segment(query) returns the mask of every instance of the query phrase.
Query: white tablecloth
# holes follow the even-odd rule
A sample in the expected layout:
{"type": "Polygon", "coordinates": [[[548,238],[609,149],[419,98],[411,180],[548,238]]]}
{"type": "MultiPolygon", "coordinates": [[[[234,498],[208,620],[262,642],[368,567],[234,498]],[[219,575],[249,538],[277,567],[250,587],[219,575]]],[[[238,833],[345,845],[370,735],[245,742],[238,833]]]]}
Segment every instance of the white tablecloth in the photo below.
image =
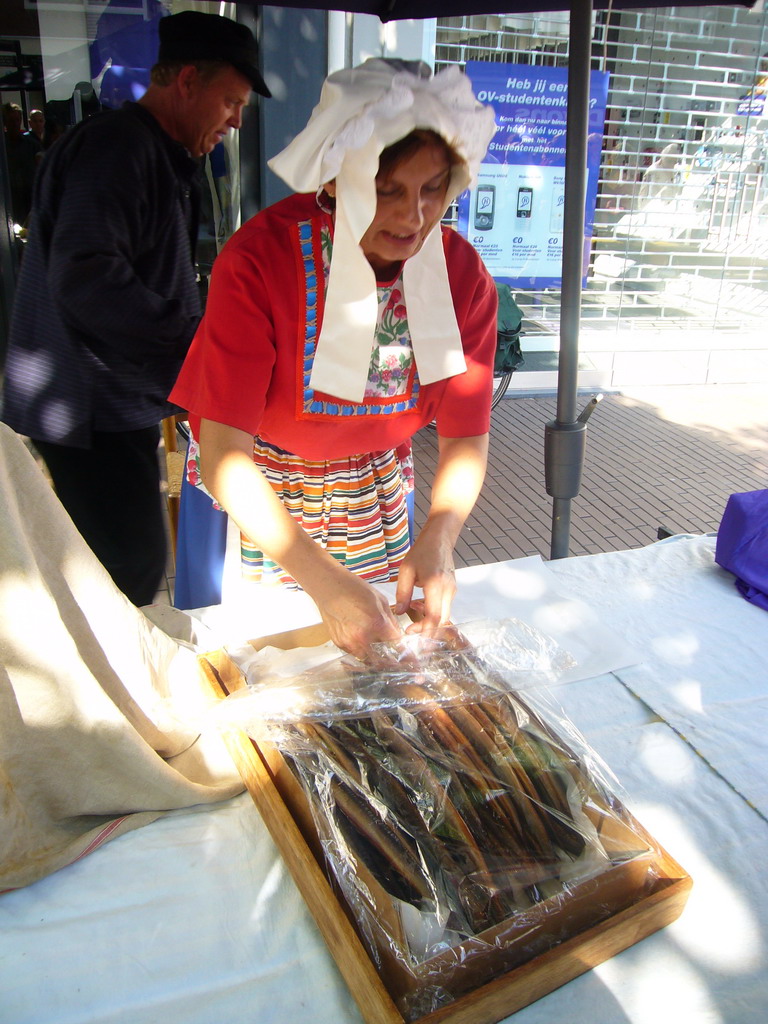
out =
{"type": "MultiPolygon", "coordinates": [[[[678,538],[640,550],[566,559],[546,564],[528,559],[460,571],[455,620],[515,615],[552,633],[578,659],[577,671],[553,691],[571,719],[617,775],[631,810],[693,877],[695,885],[682,918],[670,926],[515,1015],[515,1024],[589,1021],[593,1024],[764,1024],[768,1017],[768,858],[767,791],[768,613],[749,605],[713,561],[713,537],[678,538]]],[[[136,1024],[214,1024],[229,1020],[276,1024],[360,1024],[360,1017],[250,799],[246,794],[217,806],[175,813],[118,839],[67,868],[27,888],[0,896],[0,1020],[1,1024],[112,1022],[136,1024]]],[[[265,615],[263,633],[312,617],[305,604],[288,602],[276,616],[265,615]]],[[[227,626],[212,612],[207,619],[216,636],[227,626]]],[[[230,642],[239,624],[229,623],[230,642]]]]}

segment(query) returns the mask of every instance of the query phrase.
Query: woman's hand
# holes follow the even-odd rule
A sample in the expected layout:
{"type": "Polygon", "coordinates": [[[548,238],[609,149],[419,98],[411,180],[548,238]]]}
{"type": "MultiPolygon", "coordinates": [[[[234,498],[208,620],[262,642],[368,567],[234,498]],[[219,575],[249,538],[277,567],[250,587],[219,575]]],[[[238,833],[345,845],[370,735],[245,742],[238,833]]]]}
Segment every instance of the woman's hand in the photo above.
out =
{"type": "Polygon", "coordinates": [[[307,582],[305,589],[317,604],[333,643],[361,660],[366,660],[372,642],[395,641],[402,635],[402,631],[385,597],[370,584],[333,560],[336,564],[327,566],[328,572],[323,571],[315,572],[307,582]]]}
{"type": "Polygon", "coordinates": [[[453,551],[454,544],[452,522],[431,515],[401,566],[398,578],[395,609],[398,614],[404,613],[415,604],[412,597],[415,586],[422,589],[424,597],[418,604],[419,610],[423,612],[423,617],[408,627],[408,632],[419,632],[432,629],[449,622],[451,605],[456,591],[453,551]]]}
{"type": "Polygon", "coordinates": [[[439,438],[439,458],[432,491],[432,502],[427,520],[411,550],[402,563],[398,580],[395,611],[402,614],[412,605],[414,587],[421,587],[424,594],[424,617],[408,628],[411,633],[434,628],[449,621],[451,605],[456,591],[453,551],[461,529],[472,509],[481,489],[487,464],[488,434],[464,438],[439,438]]]}
{"type": "Polygon", "coordinates": [[[253,438],[243,431],[203,419],[200,432],[201,470],[206,487],[255,545],[288,572],[316,603],[335,645],[362,659],[373,642],[398,639],[402,632],[385,598],[363,579],[354,575],[310,537],[286,510],[262,473],[253,461],[253,438]]]}

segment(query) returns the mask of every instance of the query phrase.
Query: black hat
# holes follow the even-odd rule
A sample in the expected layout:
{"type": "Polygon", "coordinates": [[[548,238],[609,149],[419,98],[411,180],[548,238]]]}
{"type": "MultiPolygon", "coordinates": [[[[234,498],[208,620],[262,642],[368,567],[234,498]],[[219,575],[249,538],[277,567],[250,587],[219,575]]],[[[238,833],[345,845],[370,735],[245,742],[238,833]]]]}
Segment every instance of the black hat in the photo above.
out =
{"type": "Polygon", "coordinates": [[[163,17],[159,23],[159,62],[178,62],[191,63],[198,60],[222,61],[229,64],[250,81],[253,88],[262,95],[268,97],[272,96],[258,69],[258,54],[256,42],[250,30],[245,26],[221,16],[192,11],[185,11],[179,14],[163,17]]]}

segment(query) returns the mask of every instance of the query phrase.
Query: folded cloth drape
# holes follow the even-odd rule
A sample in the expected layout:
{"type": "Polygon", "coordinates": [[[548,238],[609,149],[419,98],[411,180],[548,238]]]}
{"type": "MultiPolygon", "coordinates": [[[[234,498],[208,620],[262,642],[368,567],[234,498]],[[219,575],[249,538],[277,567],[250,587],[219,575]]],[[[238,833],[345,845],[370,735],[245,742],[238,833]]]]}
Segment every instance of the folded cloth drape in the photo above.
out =
{"type": "Polygon", "coordinates": [[[21,439],[0,423],[0,800],[0,891],[25,886],[73,862],[111,838],[152,821],[166,811],[229,798],[243,787],[215,729],[200,731],[204,708],[198,684],[195,653],[164,634],[123,596],[82,539],[21,439]]]}
{"type": "Polygon", "coordinates": [[[768,610],[768,489],[733,494],[729,497],[717,535],[715,560],[722,567],[734,574],[736,587],[747,600],[756,605],[768,610]]]}

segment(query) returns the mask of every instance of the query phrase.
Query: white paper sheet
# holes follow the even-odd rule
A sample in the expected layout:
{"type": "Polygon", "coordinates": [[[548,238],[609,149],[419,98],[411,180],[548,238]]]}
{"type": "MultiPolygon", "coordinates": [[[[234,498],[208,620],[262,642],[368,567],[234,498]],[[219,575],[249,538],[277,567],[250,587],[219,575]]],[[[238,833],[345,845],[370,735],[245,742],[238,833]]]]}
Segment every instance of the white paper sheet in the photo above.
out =
{"type": "MultiPolygon", "coordinates": [[[[452,620],[459,624],[480,619],[518,618],[551,637],[576,660],[576,667],[561,677],[563,682],[594,676],[638,662],[642,654],[623,638],[605,625],[586,598],[564,596],[558,588],[557,578],[538,555],[527,558],[461,569],[457,573],[457,592],[452,611],[452,620]]],[[[209,642],[235,649],[253,638],[321,621],[317,606],[305,593],[276,588],[262,588],[244,585],[236,597],[232,592],[223,605],[189,612],[209,642]]],[[[180,627],[163,611],[152,620],[177,635],[180,627]]],[[[392,604],[395,598],[395,583],[376,586],[392,604]]]]}
{"type": "Polygon", "coordinates": [[[561,590],[577,599],[588,600],[603,624],[617,634],[642,640],[642,663],[617,668],[617,677],[660,717],[671,724],[707,762],[768,819],[768,773],[765,760],[758,755],[768,734],[768,612],[746,601],[734,586],[734,577],[714,563],[715,537],[705,536],[674,539],[631,552],[619,552],[549,563],[561,590]]]}
{"type": "MultiPolygon", "coordinates": [[[[635,663],[641,659],[640,652],[623,638],[605,626],[588,601],[581,596],[576,597],[564,596],[558,588],[557,578],[538,555],[525,558],[460,569],[456,572],[457,592],[452,609],[452,620],[459,625],[479,619],[518,618],[551,637],[574,658],[576,666],[560,677],[562,683],[597,675],[635,663]]],[[[394,601],[395,584],[386,584],[378,588],[394,601]]]]}
{"type": "MultiPolygon", "coordinates": [[[[245,795],[204,811],[175,814],[117,840],[77,864],[29,888],[0,897],[0,1020],[5,1024],[199,1024],[238,1020],[270,1024],[361,1024],[361,1017],[249,797],[245,795]]],[[[554,1021],[630,1024],[762,1024],[768,1017],[768,989],[765,984],[768,941],[768,892],[763,870],[768,839],[764,822],[663,723],[644,723],[617,680],[605,676],[598,688],[606,696],[604,716],[596,710],[592,683],[577,683],[560,691],[578,726],[595,728],[596,748],[623,780],[631,810],[695,879],[689,905],[678,922],[507,1019],[506,1024],[550,1024],[554,1021]]]]}
{"type": "MultiPolygon", "coordinates": [[[[612,636],[633,640],[645,664],[605,674],[558,688],[557,699],[621,782],[631,810],[695,879],[689,905],[678,922],[509,1018],[507,1024],[550,1024],[554,1021],[597,1024],[763,1024],[768,1018],[768,885],[764,868],[768,858],[768,825],[740,794],[764,776],[768,755],[768,734],[754,719],[768,688],[764,668],[768,614],[749,607],[712,562],[712,542],[702,537],[634,551],[547,563],[543,592],[584,606],[612,636]],[[678,718],[700,730],[693,745],[677,733],[678,718]],[[704,699],[697,706],[678,685],[692,678],[704,699]],[[654,706],[674,720],[671,726],[654,718],[654,706]],[[747,764],[738,752],[748,744],[747,764]]],[[[0,896],[0,1023],[5,1024],[206,1024],[234,1020],[272,1024],[360,1024],[361,1018],[248,796],[244,795],[219,806],[168,817],[110,843],[74,865],[26,889],[0,896]]],[[[520,598],[505,592],[512,578],[506,570],[477,583],[477,598],[514,615],[520,598]]],[[[539,572],[522,565],[524,581],[539,580],[539,572]]]]}

